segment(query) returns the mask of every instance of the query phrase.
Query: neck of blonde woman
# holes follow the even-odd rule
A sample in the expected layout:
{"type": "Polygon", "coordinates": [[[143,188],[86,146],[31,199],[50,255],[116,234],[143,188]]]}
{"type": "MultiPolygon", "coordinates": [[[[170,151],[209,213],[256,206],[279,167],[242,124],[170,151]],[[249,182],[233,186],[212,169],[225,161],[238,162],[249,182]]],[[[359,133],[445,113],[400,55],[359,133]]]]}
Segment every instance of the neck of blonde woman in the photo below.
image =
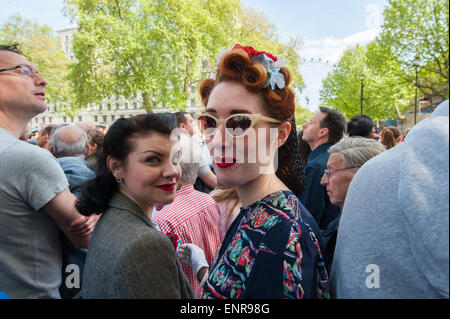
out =
{"type": "Polygon", "coordinates": [[[288,190],[287,186],[279,180],[279,178],[273,173],[269,174],[262,174],[253,180],[248,183],[236,187],[237,192],[240,200],[242,202],[242,206],[248,206],[262,199],[266,196],[274,192],[282,190],[288,190]]]}

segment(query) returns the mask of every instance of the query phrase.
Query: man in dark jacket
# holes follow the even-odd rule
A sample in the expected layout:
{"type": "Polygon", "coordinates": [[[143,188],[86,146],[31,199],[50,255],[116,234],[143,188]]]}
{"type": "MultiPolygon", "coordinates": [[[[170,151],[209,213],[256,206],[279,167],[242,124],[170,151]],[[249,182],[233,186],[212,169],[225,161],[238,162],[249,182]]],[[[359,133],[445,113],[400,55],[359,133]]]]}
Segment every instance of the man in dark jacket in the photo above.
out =
{"type": "Polygon", "coordinates": [[[320,106],[320,111],[312,117],[311,121],[303,125],[303,134],[302,139],[310,145],[312,151],[309,156],[305,171],[307,180],[305,189],[300,198],[300,200],[315,219],[319,225],[320,229],[325,230],[329,224],[339,215],[339,207],[331,204],[326,189],[320,182],[326,168],[329,156],[328,149],[334,144],[341,140],[344,135],[346,128],[346,121],[344,116],[339,111],[320,106]]]}

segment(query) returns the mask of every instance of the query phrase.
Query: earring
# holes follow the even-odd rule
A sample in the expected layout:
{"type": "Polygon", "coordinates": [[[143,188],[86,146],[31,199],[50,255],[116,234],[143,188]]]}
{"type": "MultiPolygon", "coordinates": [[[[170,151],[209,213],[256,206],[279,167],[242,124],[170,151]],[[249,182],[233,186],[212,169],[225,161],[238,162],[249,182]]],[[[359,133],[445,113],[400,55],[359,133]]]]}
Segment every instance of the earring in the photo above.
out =
{"type": "Polygon", "coordinates": [[[116,180],[118,183],[122,183],[123,182],[123,178],[116,178],[116,180]]]}

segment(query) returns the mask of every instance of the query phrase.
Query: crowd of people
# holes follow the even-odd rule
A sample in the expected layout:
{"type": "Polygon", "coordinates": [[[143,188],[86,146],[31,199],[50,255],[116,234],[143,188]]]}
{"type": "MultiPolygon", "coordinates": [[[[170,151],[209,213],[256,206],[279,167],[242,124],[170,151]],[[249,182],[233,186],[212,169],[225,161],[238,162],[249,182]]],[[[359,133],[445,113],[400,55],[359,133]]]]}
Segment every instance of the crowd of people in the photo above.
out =
{"type": "Polygon", "coordinates": [[[295,94],[291,86],[291,72],[275,55],[238,45],[221,55],[215,76],[201,81],[199,91],[205,110],[199,115],[182,111],[174,113],[149,113],[116,120],[105,132],[88,121],[67,125],[49,125],[34,133],[28,124],[33,117],[46,110],[45,89],[48,83],[15,45],[0,45],[0,291],[11,298],[141,298],[260,299],[398,298],[449,298],[449,143],[448,100],[441,103],[430,117],[416,125],[404,136],[396,126],[386,127],[379,135],[374,133],[374,123],[368,115],[358,115],[348,121],[340,111],[323,107],[297,132],[295,120],[295,94]]]}

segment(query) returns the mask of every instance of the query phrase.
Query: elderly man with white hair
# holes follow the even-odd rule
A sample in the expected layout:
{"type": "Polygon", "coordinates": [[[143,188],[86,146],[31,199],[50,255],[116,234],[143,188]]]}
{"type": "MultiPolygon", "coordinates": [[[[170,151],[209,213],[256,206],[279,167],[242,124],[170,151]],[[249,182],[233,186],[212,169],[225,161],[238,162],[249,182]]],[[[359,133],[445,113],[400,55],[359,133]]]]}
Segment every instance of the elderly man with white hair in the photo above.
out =
{"type": "Polygon", "coordinates": [[[69,125],[56,128],[50,138],[50,152],[56,157],[68,180],[70,190],[74,195],[78,197],[82,186],[86,181],[95,177],[94,172],[89,167],[87,163],[84,159],[88,152],[89,148],[87,135],[85,131],[76,125],[69,125]]]}
{"type": "MultiPolygon", "coordinates": [[[[360,137],[347,137],[331,147],[327,150],[330,154],[327,164],[327,169],[325,170],[321,180],[321,184],[326,187],[326,190],[332,204],[338,206],[342,212],[348,189],[353,178],[361,166],[369,160],[386,150],[383,145],[372,139],[360,137]]],[[[328,225],[327,229],[323,232],[323,236],[325,247],[325,257],[331,269],[340,218],[340,212],[338,217],[328,225]]]]}

